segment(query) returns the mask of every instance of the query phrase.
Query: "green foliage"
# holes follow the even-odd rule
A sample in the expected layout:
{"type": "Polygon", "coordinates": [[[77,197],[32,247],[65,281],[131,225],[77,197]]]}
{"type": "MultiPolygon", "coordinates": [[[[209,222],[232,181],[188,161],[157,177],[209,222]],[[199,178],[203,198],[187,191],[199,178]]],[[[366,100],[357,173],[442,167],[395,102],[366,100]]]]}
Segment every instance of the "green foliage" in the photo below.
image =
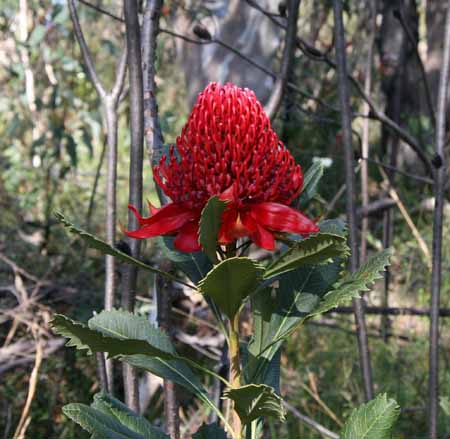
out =
{"type": "Polygon", "coordinates": [[[113,398],[104,395],[95,399],[94,405],[90,407],[86,405],[77,403],[69,404],[63,407],[63,413],[77,423],[84,429],[93,435],[92,437],[98,439],[169,439],[169,437],[149,424],[145,419],[128,409],[121,403],[113,398]]]}
{"type": "Polygon", "coordinates": [[[335,283],[336,279],[340,272],[340,265],[339,261],[326,265],[312,267],[307,271],[308,267],[302,267],[302,273],[292,272],[285,274],[286,279],[281,279],[279,291],[275,295],[272,289],[266,289],[255,295],[252,299],[254,322],[254,334],[248,346],[249,355],[246,373],[250,382],[261,380],[269,373],[271,368],[276,367],[272,360],[280,348],[283,341],[308,319],[326,312],[342,304],[355,297],[359,297],[359,293],[368,290],[368,286],[376,280],[389,262],[390,250],[386,250],[373,257],[356,272],[345,276],[339,281],[335,283]]]}
{"type": "Polygon", "coordinates": [[[134,432],[140,434],[144,437],[150,439],[170,439],[169,436],[153,426],[143,417],[128,408],[125,404],[113,397],[103,392],[94,395],[94,400],[91,407],[105,414],[115,418],[123,425],[134,432]]]}
{"type": "Polygon", "coordinates": [[[224,393],[224,397],[233,400],[235,409],[244,425],[246,425],[261,417],[272,417],[281,421],[285,421],[285,411],[282,404],[282,400],[276,393],[272,387],[262,384],[251,384],[234,389],[227,389],[224,393]]]}
{"type": "Polygon", "coordinates": [[[304,175],[304,179],[302,191],[299,198],[298,202],[299,206],[303,206],[307,205],[310,200],[314,197],[317,191],[317,187],[319,182],[323,175],[324,169],[323,163],[319,161],[313,163],[304,175]]]}
{"type": "Polygon", "coordinates": [[[106,352],[111,357],[140,354],[168,359],[179,359],[167,335],[151,325],[144,317],[140,317],[124,311],[103,311],[100,315],[92,318],[89,322],[89,326],[76,322],[62,315],[55,315],[52,324],[53,330],[60,335],[69,338],[68,346],[72,346],[78,349],[88,349],[91,353],[106,352]],[[148,330],[147,335],[144,330],[148,330]]]}
{"type": "Polygon", "coordinates": [[[342,432],[342,439],[390,439],[392,436],[392,429],[400,413],[400,408],[395,400],[387,398],[386,394],[379,395],[374,399],[354,410],[345,425],[342,432]]]}
{"type": "Polygon", "coordinates": [[[214,267],[198,285],[201,292],[210,296],[223,312],[231,319],[232,319],[241,306],[244,299],[256,289],[262,276],[263,271],[263,267],[256,262],[248,258],[240,257],[235,257],[224,260],[214,267]]]}
{"type": "Polygon", "coordinates": [[[217,238],[221,223],[221,217],[226,207],[227,202],[220,200],[218,196],[213,196],[208,201],[202,211],[199,226],[199,242],[204,251],[213,263],[218,263],[217,252],[217,238]]]}
{"type": "Polygon", "coordinates": [[[83,404],[74,403],[63,406],[63,413],[90,433],[92,433],[95,438],[110,439],[154,439],[150,436],[144,436],[131,430],[125,426],[117,419],[91,407],[83,404]]]}
{"type": "Polygon", "coordinates": [[[221,427],[216,424],[212,424],[208,425],[204,425],[194,434],[192,435],[193,439],[227,439],[227,436],[225,432],[221,427]]]}
{"type": "Polygon", "coordinates": [[[84,230],[75,226],[74,224],[67,220],[63,214],[56,211],[55,215],[58,221],[60,221],[70,232],[79,236],[83,239],[90,248],[96,249],[105,254],[113,256],[125,263],[133,265],[137,267],[176,281],[181,282],[169,273],[163,271],[149,265],[135,258],[108,244],[104,241],[84,230]]]}
{"type": "Polygon", "coordinates": [[[369,291],[369,285],[382,277],[380,273],[389,265],[389,260],[392,253],[391,249],[386,249],[372,257],[355,272],[347,275],[337,284],[333,290],[326,294],[320,304],[307,318],[324,313],[338,306],[351,298],[357,298],[361,292],[369,291]]]}
{"type": "Polygon", "coordinates": [[[114,311],[105,311],[89,320],[88,326],[73,321],[61,315],[56,315],[52,323],[53,328],[56,333],[69,338],[68,346],[73,346],[79,349],[87,349],[92,352],[106,352],[111,357],[117,357],[131,365],[151,372],[156,375],[175,382],[192,392],[198,397],[221,417],[221,413],[207,395],[207,393],[197,377],[186,364],[187,363],[207,373],[211,373],[209,370],[186,358],[177,354],[167,335],[150,324],[146,318],[122,311],[112,310],[114,311]]]}
{"type": "Polygon", "coordinates": [[[338,234],[326,233],[321,232],[305,239],[294,243],[290,248],[268,266],[264,274],[265,279],[271,278],[295,269],[303,265],[314,265],[328,262],[333,258],[347,256],[349,251],[344,237],[338,234]]]}

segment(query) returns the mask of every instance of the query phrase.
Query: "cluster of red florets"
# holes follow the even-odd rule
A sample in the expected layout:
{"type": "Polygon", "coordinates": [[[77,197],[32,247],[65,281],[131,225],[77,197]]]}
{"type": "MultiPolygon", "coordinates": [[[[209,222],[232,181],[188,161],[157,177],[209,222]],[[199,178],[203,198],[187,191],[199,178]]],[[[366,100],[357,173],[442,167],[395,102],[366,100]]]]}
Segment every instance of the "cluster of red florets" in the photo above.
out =
{"type": "Polygon", "coordinates": [[[191,208],[201,208],[211,196],[221,194],[233,184],[238,203],[273,201],[289,204],[300,192],[303,181],[301,169],[272,129],[270,122],[254,93],[247,89],[241,89],[231,84],[221,86],[212,82],[199,96],[187,123],[177,139],[176,150],[172,147],[168,158],[164,157],[154,171],[155,181],[175,203],[184,203],[191,208]]]}

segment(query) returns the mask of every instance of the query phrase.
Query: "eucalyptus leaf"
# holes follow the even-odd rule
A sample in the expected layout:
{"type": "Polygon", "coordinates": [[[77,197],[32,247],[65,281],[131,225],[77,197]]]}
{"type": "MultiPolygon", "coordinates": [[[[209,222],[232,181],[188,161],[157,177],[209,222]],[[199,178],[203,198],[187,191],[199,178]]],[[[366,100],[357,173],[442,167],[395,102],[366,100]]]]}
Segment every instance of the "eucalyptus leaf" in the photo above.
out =
{"type": "Polygon", "coordinates": [[[344,426],[341,436],[342,439],[391,439],[393,426],[397,420],[400,413],[400,408],[395,400],[387,398],[387,394],[381,394],[374,399],[354,410],[344,426]]]}
{"type": "Polygon", "coordinates": [[[282,399],[278,396],[273,388],[269,386],[261,384],[251,384],[237,388],[227,389],[224,393],[224,397],[230,399],[234,402],[234,408],[238,415],[244,425],[251,423],[252,421],[261,417],[273,417],[281,421],[285,421],[285,411],[282,403],[282,399]]]}
{"type": "Polygon", "coordinates": [[[240,257],[235,257],[224,260],[214,267],[198,285],[200,291],[205,294],[211,297],[221,310],[224,313],[231,319],[233,318],[247,296],[256,289],[262,277],[264,269],[256,262],[248,258],[240,257]]]}
{"type": "Polygon", "coordinates": [[[199,226],[199,242],[205,252],[213,263],[218,263],[217,252],[217,238],[221,223],[221,218],[226,206],[226,201],[220,200],[217,196],[213,196],[208,201],[202,211],[199,226]]]}

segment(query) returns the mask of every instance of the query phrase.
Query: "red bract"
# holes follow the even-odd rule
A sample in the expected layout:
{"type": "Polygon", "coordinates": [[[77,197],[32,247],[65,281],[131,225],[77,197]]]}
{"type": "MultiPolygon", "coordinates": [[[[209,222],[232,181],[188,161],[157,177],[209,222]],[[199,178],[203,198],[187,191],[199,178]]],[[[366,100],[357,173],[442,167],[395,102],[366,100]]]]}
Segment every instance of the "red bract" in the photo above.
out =
{"type": "Polygon", "coordinates": [[[303,178],[301,169],[272,129],[270,121],[253,92],[230,84],[222,86],[211,82],[199,96],[187,123],[176,141],[176,149],[171,147],[169,157],[163,156],[159,165],[153,169],[155,181],[173,202],[159,209],[151,207],[151,216],[143,219],[133,206],[129,206],[137,217],[141,227],[135,231],[126,231],[128,236],[140,239],[163,235],[177,235],[173,243],[178,250],[189,252],[200,250],[198,239],[198,226],[202,209],[211,196],[217,195],[228,203],[222,218],[222,223],[218,238],[219,244],[228,244],[242,237],[248,237],[257,245],[270,251],[275,248],[275,232],[286,232],[305,235],[320,231],[316,224],[299,212],[289,206],[302,190],[303,178]]]}

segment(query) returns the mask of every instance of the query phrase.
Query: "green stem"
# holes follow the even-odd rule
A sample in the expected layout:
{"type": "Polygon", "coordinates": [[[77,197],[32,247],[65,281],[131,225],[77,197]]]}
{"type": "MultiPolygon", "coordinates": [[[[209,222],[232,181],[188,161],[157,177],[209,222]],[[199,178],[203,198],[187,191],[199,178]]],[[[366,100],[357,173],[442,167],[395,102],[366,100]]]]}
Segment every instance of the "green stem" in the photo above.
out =
{"type": "MultiPolygon", "coordinates": [[[[230,323],[229,340],[230,377],[231,388],[239,388],[241,385],[241,373],[240,356],[239,333],[239,313],[237,313],[230,323]]],[[[242,427],[240,419],[236,411],[233,406],[232,417],[232,424],[234,432],[238,439],[241,439],[241,433],[242,427]]]]}

